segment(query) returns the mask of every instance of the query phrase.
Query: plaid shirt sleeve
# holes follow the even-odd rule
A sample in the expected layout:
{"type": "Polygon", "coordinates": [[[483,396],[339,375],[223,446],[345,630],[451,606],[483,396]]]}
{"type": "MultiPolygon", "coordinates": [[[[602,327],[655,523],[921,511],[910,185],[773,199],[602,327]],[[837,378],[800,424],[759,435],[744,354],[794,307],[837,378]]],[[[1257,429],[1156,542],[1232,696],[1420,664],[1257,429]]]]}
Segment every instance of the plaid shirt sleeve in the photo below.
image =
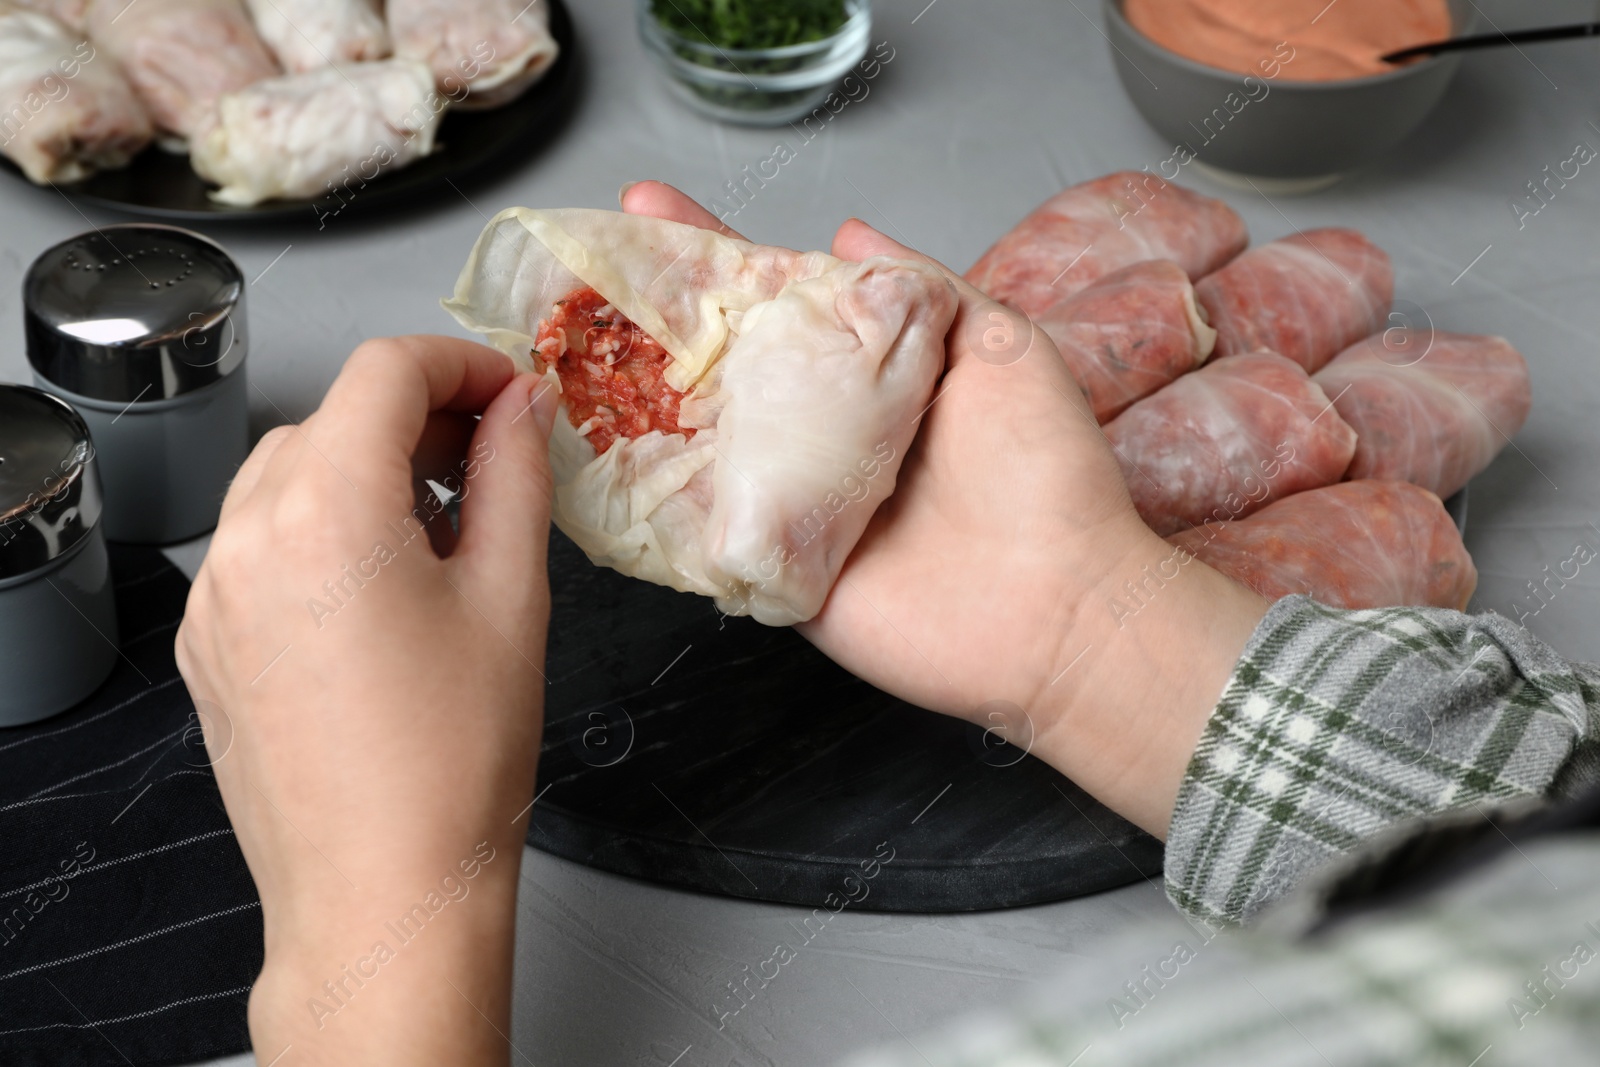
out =
{"type": "Polygon", "coordinates": [[[1496,614],[1471,616],[1439,609],[1337,610],[1297,595],[1277,602],[1252,636],[1198,744],[1177,798],[1164,858],[1168,896],[1181,910],[1210,923],[1244,922],[1333,858],[1401,821],[1522,797],[1568,796],[1597,778],[1600,728],[1600,669],[1569,663],[1517,624],[1496,614]]]}
{"type": "Polygon", "coordinates": [[[1423,609],[1346,612],[1293,596],[1277,603],[1253,635],[1200,741],[1178,796],[1166,852],[1168,893],[1187,918],[1176,934],[1135,936],[1101,951],[1012,1010],[966,1019],[938,1038],[908,1038],[849,1062],[852,1067],[1087,1067],[1102,1064],[1184,1067],[1262,1063],[1334,1067],[1380,1064],[1474,1067],[1491,1062],[1589,1062],[1600,1043],[1600,916],[1592,887],[1600,883],[1600,837],[1571,834],[1508,850],[1489,867],[1407,905],[1360,916],[1306,943],[1232,928],[1345,852],[1345,868],[1397,848],[1517,798],[1571,796],[1600,777],[1600,670],[1567,662],[1508,619],[1423,609]]]}
{"type": "Polygon", "coordinates": [[[1591,833],[1533,843],[1521,852],[1506,849],[1495,864],[1414,905],[1361,918],[1308,942],[1286,941],[1257,930],[1211,929],[1199,921],[1163,939],[1146,935],[1094,949],[1019,1005],[961,1020],[938,1035],[887,1035],[883,1048],[847,1061],[847,1067],[1485,1067],[1509,1064],[1588,1064],[1600,1046],[1600,917],[1592,888],[1600,878],[1600,843],[1591,833]]]}

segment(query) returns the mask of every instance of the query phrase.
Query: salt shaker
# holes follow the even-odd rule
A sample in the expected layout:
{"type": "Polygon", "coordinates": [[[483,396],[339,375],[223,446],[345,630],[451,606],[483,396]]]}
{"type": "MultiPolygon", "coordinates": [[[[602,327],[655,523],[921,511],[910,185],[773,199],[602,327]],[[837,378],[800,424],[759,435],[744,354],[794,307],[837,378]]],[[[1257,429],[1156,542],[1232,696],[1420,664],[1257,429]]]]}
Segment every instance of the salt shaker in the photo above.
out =
{"type": "Polygon", "coordinates": [[[205,237],[179,228],[146,223],[105,227],[62,242],[39,256],[24,281],[24,314],[28,357],[38,386],[70,402],[88,423],[97,452],[105,491],[104,533],[108,540],[162,545],[199,536],[215,526],[227,485],[248,451],[248,407],[243,277],[225,250],[205,237]]]}
{"type": "Polygon", "coordinates": [[[107,549],[101,523],[103,501],[94,451],[86,421],[64,401],[29,386],[0,384],[0,727],[14,726],[44,718],[73,706],[102,684],[116,662],[118,635],[107,549]]]}

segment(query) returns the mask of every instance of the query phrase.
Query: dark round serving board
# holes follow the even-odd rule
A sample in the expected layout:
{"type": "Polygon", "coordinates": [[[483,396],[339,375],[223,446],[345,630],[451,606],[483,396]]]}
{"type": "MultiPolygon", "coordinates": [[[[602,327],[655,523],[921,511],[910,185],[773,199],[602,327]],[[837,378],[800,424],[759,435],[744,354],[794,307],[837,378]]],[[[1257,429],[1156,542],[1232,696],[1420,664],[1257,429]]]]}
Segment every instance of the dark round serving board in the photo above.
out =
{"type": "MultiPolygon", "coordinates": [[[[246,208],[217,203],[208,196],[211,187],[191,169],[188,157],[151,146],[122,169],[99,172],[82,181],[58,186],[73,199],[135,215],[180,222],[266,222],[301,216],[310,221],[352,208],[364,211],[433,201],[449,181],[470,179],[494,165],[539,148],[560,130],[572,108],[579,81],[579,57],[572,20],[562,0],[548,0],[551,32],[561,48],[559,57],[541,80],[509,105],[487,111],[447,111],[438,131],[436,152],[404,168],[380,175],[342,197],[332,192],[320,200],[275,200],[246,208]]],[[[22,183],[28,181],[11,162],[0,157],[0,165],[22,183]]]]}
{"type": "Polygon", "coordinates": [[[1161,871],[1161,844],[1109,812],[1045,764],[974,726],[912,707],[858,680],[826,659],[794,631],[721,616],[710,600],[661,588],[594,566],[558,532],[551,541],[553,612],[548,655],[547,721],[528,842],[541,850],[607,871],[692,889],[784,903],[891,911],[966,911],[1023,905],[1083,895],[1156,875],[1161,871]]]}

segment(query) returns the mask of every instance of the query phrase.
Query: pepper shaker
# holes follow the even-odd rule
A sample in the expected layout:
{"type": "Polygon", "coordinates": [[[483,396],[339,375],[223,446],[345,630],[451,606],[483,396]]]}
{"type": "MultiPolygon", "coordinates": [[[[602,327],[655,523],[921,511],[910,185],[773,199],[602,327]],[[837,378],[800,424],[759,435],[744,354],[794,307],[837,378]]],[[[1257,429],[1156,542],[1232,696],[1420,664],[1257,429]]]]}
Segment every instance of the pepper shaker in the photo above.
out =
{"type": "Polygon", "coordinates": [[[238,267],[220,246],[200,235],[176,227],[148,224],[111,226],[64,241],[44,253],[32,264],[24,283],[24,314],[28,357],[38,386],[73,404],[88,424],[98,455],[105,493],[104,533],[108,540],[162,545],[190,539],[215,527],[227,485],[248,452],[248,398],[245,371],[244,281],[238,267]]]}
{"type": "Polygon", "coordinates": [[[107,549],[100,522],[103,502],[95,454],[87,425],[80,415],[60,399],[28,386],[0,384],[0,727],[20,725],[53,715],[78,703],[103,682],[116,662],[118,635],[107,549]]]}

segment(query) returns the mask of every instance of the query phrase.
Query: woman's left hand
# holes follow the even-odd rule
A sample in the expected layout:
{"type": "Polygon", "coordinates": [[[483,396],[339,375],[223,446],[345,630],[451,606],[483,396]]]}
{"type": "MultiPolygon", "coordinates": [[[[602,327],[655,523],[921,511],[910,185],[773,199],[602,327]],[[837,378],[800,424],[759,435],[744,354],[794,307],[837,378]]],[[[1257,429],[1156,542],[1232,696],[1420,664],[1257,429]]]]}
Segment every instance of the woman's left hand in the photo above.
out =
{"type": "Polygon", "coordinates": [[[235,478],[177,638],[178,663],[202,716],[220,790],[262,901],[267,961],[250,1001],[256,1055],[266,1064],[292,1044],[295,1063],[485,1063],[505,1061],[515,890],[542,725],[543,663],[549,608],[546,561],[550,481],[546,444],[557,401],[531,375],[515,378],[506,356],[479,345],[440,336],[370,341],[356,350],[318,411],[301,425],[275,429],[263,439],[235,478]],[[456,537],[422,478],[464,495],[456,537]]]}

